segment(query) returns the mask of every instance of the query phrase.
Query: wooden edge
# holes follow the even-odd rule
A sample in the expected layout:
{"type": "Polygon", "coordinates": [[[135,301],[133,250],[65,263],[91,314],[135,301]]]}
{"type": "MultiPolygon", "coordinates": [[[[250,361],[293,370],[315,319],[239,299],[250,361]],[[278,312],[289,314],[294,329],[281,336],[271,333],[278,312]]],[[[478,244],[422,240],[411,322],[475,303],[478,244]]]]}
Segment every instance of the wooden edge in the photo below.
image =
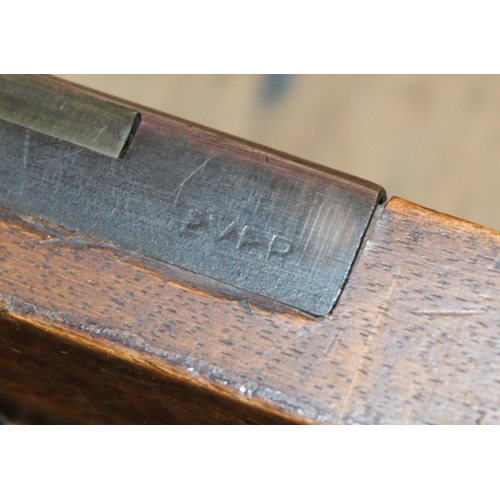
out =
{"type": "Polygon", "coordinates": [[[377,216],[336,308],[325,318],[310,318],[208,280],[192,286],[200,277],[179,273],[174,268],[49,225],[0,210],[0,300],[4,307],[0,322],[0,392],[79,422],[106,423],[492,423],[500,421],[498,401],[500,309],[497,302],[500,285],[500,233],[393,197],[377,216]]]}
{"type": "MultiPolygon", "coordinates": [[[[50,324],[40,318],[12,313],[2,309],[0,313],[0,329],[7,330],[8,326],[30,337],[39,336],[38,342],[48,352],[62,344],[90,360],[96,371],[109,372],[110,366],[117,372],[125,369],[128,373],[127,386],[117,377],[108,388],[101,377],[98,385],[110,391],[129,395],[128,399],[122,399],[118,407],[103,400],[98,393],[93,394],[88,389],[92,380],[87,373],[82,373],[81,379],[73,374],[71,387],[65,387],[64,383],[56,382],[56,376],[68,376],[64,369],[54,371],[54,378],[50,384],[56,390],[67,393],[72,398],[62,402],[52,399],[50,394],[40,392],[40,387],[30,390],[30,383],[34,382],[33,376],[41,375],[36,373],[18,373],[19,377],[16,385],[23,383],[22,401],[46,412],[65,417],[76,423],[167,423],[247,423],[284,424],[308,423],[307,419],[281,412],[262,401],[249,400],[230,388],[208,382],[165,363],[161,359],[102,338],[98,339],[73,327],[50,324]],[[133,384],[164,385],[163,391],[154,390],[150,387],[146,398],[140,398],[144,406],[139,413],[130,411],[137,397],[133,384]],[[199,401],[193,404],[182,400],[175,400],[183,390],[189,398],[189,394],[196,394],[199,401]],[[81,392],[86,393],[85,405],[75,404],[75,400],[81,392]],[[179,407],[173,411],[170,390],[172,385],[176,386],[174,402],[179,407]],[[97,407],[101,405],[102,409],[90,411],[83,407],[88,404],[97,407]],[[163,406],[166,412],[158,411],[158,406],[163,406]]],[[[5,394],[14,400],[19,399],[19,393],[2,384],[5,394]]],[[[79,361],[76,356],[71,362],[78,371],[79,361]]],[[[44,368],[44,362],[39,359],[39,366],[44,368]]],[[[52,359],[51,364],[56,365],[58,360],[52,359]]],[[[16,349],[7,344],[12,352],[16,349]]],[[[67,351],[61,351],[65,357],[67,351]]],[[[53,351],[51,357],[57,357],[53,351]]]]}
{"type": "MultiPolygon", "coordinates": [[[[0,306],[0,359],[5,356],[0,371],[0,392],[15,400],[19,398],[39,409],[77,422],[108,423],[306,423],[311,421],[298,414],[291,414],[283,411],[264,399],[247,397],[232,387],[210,381],[199,375],[197,371],[167,361],[163,358],[126,345],[125,339],[111,340],[100,333],[105,327],[95,324],[91,327],[69,323],[67,312],[55,307],[51,310],[38,307],[21,295],[11,295],[3,288],[0,293],[3,300],[0,306]],[[124,396],[120,401],[108,402],[100,392],[92,393],[92,382],[105,387],[106,381],[95,374],[115,371],[113,384],[106,388],[109,392],[118,391],[124,396]],[[133,386],[143,386],[145,393],[140,397],[143,407],[140,411],[126,415],[124,410],[134,406],[134,399],[140,398],[133,386]],[[68,349],[73,352],[71,369],[63,362],[68,349]],[[40,375],[48,371],[52,374],[46,384],[40,384],[40,375]],[[12,352],[24,354],[21,363],[12,357],[12,352]],[[37,354],[36,359],[27,351],[34,346],[37,354]],[[82,393],[86,394],[83,404],[77,403],[82,393]],[[196,399],[189,401],[190,393],[196,393],[196,399]],[[52,392],[66,395],[62,398],[53,396],[52,392]],[[57,346],[66,346],[65,350],[57,352],[57,346]],[[96,367],[91,373],[88,363],[96,367]],[[25,369],[31,363],[31,369],[25,369]]],[[[159,277],[172,288],[193,296],[198,300],[203,297],[237,304],[253,298],[253,305],[271,314],[285,312],[286,308],[269,301],[140,255],[134,252],[125,251],[96,240],[70,232],[53,224],[0,209],[1,222],[22,235],[23,244],[33,252],[33,238],[78,252],[91,248],[105,261],[111,261],[130,270],[137,269],[145,279],[159,277]]],[[[76,302],[69,314],[79,316],[78,307],[76,302]]],[[[56,285],[44,293],[57,294],[56,285]]],[[[0,244],[0,251],[6,247],[0,244]]]]}
{"type": "Polygon", "coordinates": [[[479,237],[486,235],[495,237],[500,236],[500,231],[495,230],[470,221],[425,207],[396,196],[392,196],[386,205],[388,209],[403,216],[406,214],[413,214],[414,217],[420,217],[425,218],[430,221],[435,225],[442,225],[446,227],[456,229],[462,231],[474,232],[479,237]]]}

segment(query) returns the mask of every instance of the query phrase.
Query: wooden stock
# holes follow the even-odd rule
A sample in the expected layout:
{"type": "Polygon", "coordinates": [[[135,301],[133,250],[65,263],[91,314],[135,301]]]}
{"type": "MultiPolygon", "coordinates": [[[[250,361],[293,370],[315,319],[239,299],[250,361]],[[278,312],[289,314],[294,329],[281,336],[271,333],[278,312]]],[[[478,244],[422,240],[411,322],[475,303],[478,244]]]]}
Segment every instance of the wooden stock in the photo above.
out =
{"type": "Polygon", "coordinates": [[[294,313],[266,300],[88,237],[71,233],[53,225],[0,210],[0,391],[3,395],[74,422],[105,423],[419,423],[451,424],[498,423],[499,414],[500,374],[500,233],[393,198],[379,213],[334,312],[320,319],[294,313]]]}

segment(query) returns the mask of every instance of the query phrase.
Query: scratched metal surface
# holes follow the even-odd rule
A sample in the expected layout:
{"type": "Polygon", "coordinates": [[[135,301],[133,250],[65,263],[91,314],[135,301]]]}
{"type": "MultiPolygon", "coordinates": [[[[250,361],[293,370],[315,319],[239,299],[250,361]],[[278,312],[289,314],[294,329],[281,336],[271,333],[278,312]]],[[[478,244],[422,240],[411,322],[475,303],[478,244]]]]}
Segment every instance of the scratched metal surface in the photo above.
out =
{"type": "Polygon", "coordinates": [[[423,205],[500,231],[500,147],[500,75],[192,75],[88,75],[59,75],[67,80],[200,123],[297,156],[364,178],[376,180],[389,192],[423,205]]]}
{"type": "Polygon", "coordinates": [[[65,86],[55,85],[50,81],[28,75],[0,75],[0,119],[23,126],[92,150],[111,157],[117,158],[124,153],[140,119],[137,111],[100,99],[86,95],[65,86]]]}
{"type": "Polygon", "coordinates": [[[126,155],[121,159],[111,159],[91,151],[15,125],[0,121],[0,177],[0,205],[29,215],[33,215],[143,253],[189,270],[267,297],[314,315],[326,315],[337,300],[374,209],[384,192],[380,187],[364,181],[302,167],[296,162],[246,148],[252,154],[238,153],[238,143],[179,121],[142,112],[142,122],[126,155]]]}

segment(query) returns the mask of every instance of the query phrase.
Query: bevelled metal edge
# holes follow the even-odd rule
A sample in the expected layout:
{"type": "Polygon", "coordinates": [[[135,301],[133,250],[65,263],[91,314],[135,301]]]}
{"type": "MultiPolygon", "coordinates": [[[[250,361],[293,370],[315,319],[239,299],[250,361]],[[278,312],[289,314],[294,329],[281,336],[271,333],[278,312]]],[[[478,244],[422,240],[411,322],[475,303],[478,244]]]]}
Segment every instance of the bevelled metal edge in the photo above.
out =
{"type": "Polygon", "coordinates": [[[140,122],[140,114],[134,110],[57,84],[45,79],[35,78],[30,75],[0,75],[0,119],[68,142],[88,149],[112,158],[118,158],[124,155],[140,122]]]}

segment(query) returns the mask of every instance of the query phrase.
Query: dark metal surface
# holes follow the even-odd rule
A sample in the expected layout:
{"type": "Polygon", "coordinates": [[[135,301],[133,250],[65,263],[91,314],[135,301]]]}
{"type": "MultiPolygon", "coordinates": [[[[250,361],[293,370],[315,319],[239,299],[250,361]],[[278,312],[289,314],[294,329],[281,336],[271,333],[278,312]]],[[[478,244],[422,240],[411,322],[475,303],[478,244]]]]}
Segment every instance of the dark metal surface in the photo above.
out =
{"type": "Polygon", "coordinates": [[[180,121],[142,112],[142,122],[124,159],[110,159],[96,153],[12,124],[0,121],[0,205],[27,214],[37,216],[159,259],[192,271],[267,297],[315,315],[323,315],[330,312],[341,291],[375,207],[385,194],[379,186],[344,175],[314,170],[275,155],[270,163],[267,154],[247,148],[247,153],[238,150],[238,142],[193,127],[180,121]]]}
{"type": "Polygon", "coordinates": [[[89,96],[47,80],[33,77],[29,75],[0,75],[0,119],[49,135],[115,158],[122,156],[141,116],[136,111],[104,100],[89,96]]]}

